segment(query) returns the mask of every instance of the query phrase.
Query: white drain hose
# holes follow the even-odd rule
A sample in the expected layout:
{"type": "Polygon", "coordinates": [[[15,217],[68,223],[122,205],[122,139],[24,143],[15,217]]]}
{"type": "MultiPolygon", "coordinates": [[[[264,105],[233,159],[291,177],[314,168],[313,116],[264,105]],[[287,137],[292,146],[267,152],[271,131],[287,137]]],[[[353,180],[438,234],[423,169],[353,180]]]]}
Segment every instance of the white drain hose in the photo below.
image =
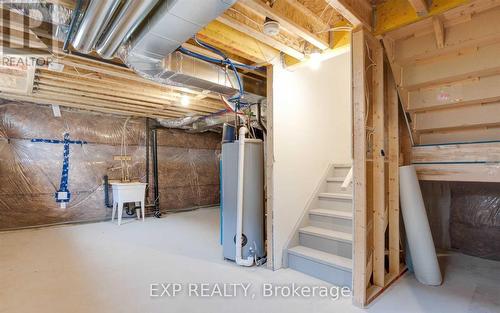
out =
{"type": "Polygon", "coordinates": [[[250,256],[246,259],[242,259],[242,238],[243,216],[243,204],[244,182],[245,149],[245,137],[248,132],[247,128],[243,126],[239,130],[239,148],[238,171],[238,179],[237,202],[236,231],[236,243],[235,247],[236,251],[235,257],[236,263],[241,266],[252,266],[254,262],[253,256],[250,256]]]}

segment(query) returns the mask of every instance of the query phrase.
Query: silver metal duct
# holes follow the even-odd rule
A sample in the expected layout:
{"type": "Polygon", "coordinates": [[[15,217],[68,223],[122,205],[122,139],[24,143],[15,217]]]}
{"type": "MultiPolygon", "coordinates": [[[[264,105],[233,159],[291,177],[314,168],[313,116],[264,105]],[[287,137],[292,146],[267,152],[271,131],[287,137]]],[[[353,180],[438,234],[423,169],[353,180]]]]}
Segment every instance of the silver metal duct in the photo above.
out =
{"type": "Polygon", "coordinates": [[[223,13],[227,9],[234,4],[237,0],[170,0],[168,1],[163,1],[153,16],[147,21],[145,26],[132,40],[130,53],[134,55],[142,55],[156,59],[162,59],[175,50],[204,27],[223,13]]]}
{"type": "Polygon", "coordinates": [[[91,0],[85,12],[84,16],[72,41],[72,44],[75,49],[80,52],[86,54],[90,53],[96,44],[105,27],[110,21],[114,13],[121,3],[121,0],[91,0]]]}
{"type": "MultiPolygon", "coordinates": [[[[188,56],[176,51],[159,60],[141,55],[129,55],[125,58],[127,66],[144,78],[168,85],[182,86],[201,91],[207,90],[227,96],[234,96],[238,91],[238,86],[237,79],[233,71],[225,69],[217,65],[188,56]]],[[[254,79],[242,74],[241,77],[245,92],[244,97],[249,102],[256,102],[264,98],[266,93],[266,86],[264,82],[259,80],[254,79]]]]}
{"type": "MultiPolygon", "coordinates": [[[[112,59],[121,45],[128,40],[133,31],[137,28],[158,2],[158,0],[127,0],[123,8],[104,34],[96,48],[97,53],[102,57],[106,59],[112,59]]],[[[162,1],[166,4],[170,3],[172,1],[162,1]]]]}
{"type": "MultiPolygon", "coordinates": [[[[165,119],[156,119],[163,127],[182,129],[194,132],[203,132],[220,128],[225,123],[233,124],[235,120],[235,116],[234,113],[221,113],[210,114],[209,116],[192,116],[179,118],[165,119]]],[[[258,109],[256,105],[249,108],[253,111],[253,116],[250,125],[254,128],[263,130],[256,117],[258,109]]],[[[262,122],[266,125],[267,105],[266,100],[262,104],[262,122]]]]}
{"type": "MultiPolygon", "coordinates": [[[[201,90],[208,90],[228,96],[234,95],[239,91],[235,73],[213,64],[174,51],[201,29],[220,15],[237,0],[172,0],[162,2],[156,9],[156,13],[147,19],[138,34],[134,34],[121,57],[129,67],[145,78],[165,84],[184,86],[201,90]]],[[[249,92],[247,100],[252,102],[261,99],[265,94],[265,87],[262,82],[243,76],[244,90],[249,92]]]]}

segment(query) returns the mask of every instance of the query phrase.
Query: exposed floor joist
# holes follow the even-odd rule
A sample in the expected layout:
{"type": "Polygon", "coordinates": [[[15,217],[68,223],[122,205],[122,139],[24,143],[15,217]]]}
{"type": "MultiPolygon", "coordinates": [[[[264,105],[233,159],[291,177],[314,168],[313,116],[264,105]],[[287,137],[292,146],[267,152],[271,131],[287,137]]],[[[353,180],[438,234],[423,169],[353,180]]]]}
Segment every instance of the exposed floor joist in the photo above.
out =
{"type": "Polygon", "coordinates": [[[429,16],[434,16],[468,3],[470,0],[433,0],[431,6],[430,6],[426,15],[419,15],[410,1],[392,0],[388,0],[382,2],[376,6],[374,21],[375,21],[374,32],[377,36],[421,20],[429,16]]]}
{"type": "Polygon", "coordinates": [[[327,0],[330,5],[336,10],[344,16],[352,25],[356,27],[363,25],[366,29],[371,30],[373,22],[372,19],[372,8],[370,3],[366,0],[327,0]]]}
{"type": "Polygon", "coordinates": [[[241,3],[255,11],[270,18],[279,22],[282,27],[299,36],[314,46],[321,50],[325,50],[329,48],[329,43],[301,25],[299,25],[287,16],[285,14],[282,10],[279,10],[274,7],[271,7],[264,3],[259,0],[240,0],[241,3]]]}

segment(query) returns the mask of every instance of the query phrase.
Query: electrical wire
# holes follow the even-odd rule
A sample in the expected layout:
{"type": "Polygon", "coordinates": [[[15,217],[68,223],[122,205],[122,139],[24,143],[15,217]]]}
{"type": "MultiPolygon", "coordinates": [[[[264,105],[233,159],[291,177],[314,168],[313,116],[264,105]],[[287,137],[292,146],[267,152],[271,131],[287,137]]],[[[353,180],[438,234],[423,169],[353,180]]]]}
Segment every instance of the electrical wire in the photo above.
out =
{"type": "Polygon", "coordinates": [[[353,28],[348,26],[338,26],[340,27],[336,27],[328,29],[321,31],[315,33],[318,34],[329,32],[343,32],[347,31],[349,32],[353,30],[353,28]]]}

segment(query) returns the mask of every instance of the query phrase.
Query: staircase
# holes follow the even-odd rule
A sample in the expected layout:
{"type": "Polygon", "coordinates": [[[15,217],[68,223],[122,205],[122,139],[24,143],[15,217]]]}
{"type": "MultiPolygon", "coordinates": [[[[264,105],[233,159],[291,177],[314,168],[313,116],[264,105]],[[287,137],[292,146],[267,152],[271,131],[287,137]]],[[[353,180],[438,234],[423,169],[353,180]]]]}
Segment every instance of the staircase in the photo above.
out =
{"type": "Polygon", "coordinates": [[[351,165],[337,164],[330,169],[328,177],[321,187],[307,215],[306,220],[298,231],[298,239],[299,245],[288,249],[288,267],[339,286],[346,286],[351,287],[352,283],[352,220],[353,216],[352,201],[352,182],[345,189],[341,187],[350,171],[351,165]]]}

